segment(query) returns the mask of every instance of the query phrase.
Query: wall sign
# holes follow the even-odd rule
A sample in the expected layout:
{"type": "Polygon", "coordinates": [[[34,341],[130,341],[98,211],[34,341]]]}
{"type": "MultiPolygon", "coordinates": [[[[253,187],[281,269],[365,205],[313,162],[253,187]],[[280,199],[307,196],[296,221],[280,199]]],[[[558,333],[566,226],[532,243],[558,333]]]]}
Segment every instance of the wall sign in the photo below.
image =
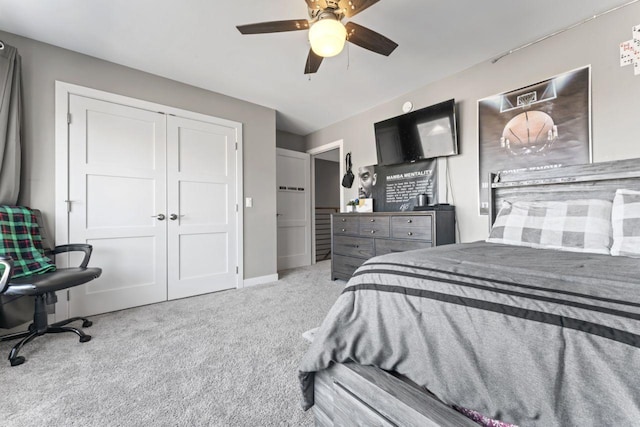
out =
{"type": "Polygon", "coordinates": [[[427,194],[428,204],[434,204],[438,202],[437,187],[437,158],[427,160],[388,166],[371,166],[361,167],[358,172],[360,183],[359,197],[374,198],[374,211],[386,212],[411,211],[417,204],[417,198],[419,194],[427,194]]]}

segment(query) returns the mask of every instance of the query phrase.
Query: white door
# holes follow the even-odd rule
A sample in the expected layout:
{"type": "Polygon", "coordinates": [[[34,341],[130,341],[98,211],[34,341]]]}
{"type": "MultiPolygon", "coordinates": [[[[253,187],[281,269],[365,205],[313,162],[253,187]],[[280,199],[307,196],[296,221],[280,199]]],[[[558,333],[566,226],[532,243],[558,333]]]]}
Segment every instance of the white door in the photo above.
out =
{"type": "Polygon", "coordinates": [[[237,235],[236,164],[236,128],[188,119],[169,116],[167,124],[168,146],[167,174],[168,179],[168,298],[173,299],[237,287],[237,235]]]}
{"type": "Polygon", "coordinates": [[[277,243],[278,259],[277,266],[279,270],[292,268],[311,264],[311,210],[310,187],[310,154],[277,148],[277,208],[278,222],[277,243]]]}
{"type": "MultiPolygon", "coordinates": [[[[70,242],[92,244],[94,249],[90,264],[104,269],[101,277],[85,285],[71,288],[69,311],[70,316],[89,315],[162,301],[167,299],[166,264],[166,220],[161,215],[166,215],[166,115],[71,94],[69,101],[70,123],[69,130],[68,222],[70,242]]],[[[74,254],[70,265],[79,264],[79,255],[74,254]]]]}
{"type": "MultiPolygon", "coordinates": [[[[70,289],[69,316],[86,316],[215,291],[238,287],[239,235],[237,208],[239,161],[237,145],[240,129],[239,124],[221,120],[219,124],[171,116],[144,109],[69,93],[68,160],[68,241],[74,243],[88,243],[94,246],[91,265],[101,267],[103,272],[99,279],[70,289]]],[[[71,265],[78,265],[82,257],[75,253],[70,260],[71,265]]]]}

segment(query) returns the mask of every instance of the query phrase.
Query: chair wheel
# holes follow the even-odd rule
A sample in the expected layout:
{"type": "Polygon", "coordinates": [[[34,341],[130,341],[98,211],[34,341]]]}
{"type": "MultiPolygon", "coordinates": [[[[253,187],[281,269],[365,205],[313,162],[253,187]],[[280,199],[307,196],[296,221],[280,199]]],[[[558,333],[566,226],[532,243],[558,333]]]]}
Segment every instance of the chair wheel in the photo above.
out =
{"type": "Polygon", "coordinates": [[[92,321],[88,320],[84,320],[82,324],[82,325],[83,328],[87,328],[93,325],[92,321]]]}
{"type": "Polygon", "coordinates": [[[85,335],[80,337],[79,341],[82,343],[90,341],[92,337],[89,335],[85,335]]]}
{"type": "Polygon", "coordinates": [[[22,356],[18,356],[12,359],[9,359],[11,364],[11,366],[17,366],[22,364],[26,361],[25,357],[22,356]]]}

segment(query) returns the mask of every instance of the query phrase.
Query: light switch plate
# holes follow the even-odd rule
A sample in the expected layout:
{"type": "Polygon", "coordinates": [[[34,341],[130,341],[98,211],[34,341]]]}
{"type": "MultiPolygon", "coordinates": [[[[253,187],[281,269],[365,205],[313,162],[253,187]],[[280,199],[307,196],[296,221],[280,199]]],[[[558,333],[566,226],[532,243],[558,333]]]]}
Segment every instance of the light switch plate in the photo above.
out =
{"type": "Polygon", "coordinates": [[[249,208],[253,207],[253,199],[251,197],[247,197],[246,199],[245,197],[245,205],[248,209],[249,208]]]}

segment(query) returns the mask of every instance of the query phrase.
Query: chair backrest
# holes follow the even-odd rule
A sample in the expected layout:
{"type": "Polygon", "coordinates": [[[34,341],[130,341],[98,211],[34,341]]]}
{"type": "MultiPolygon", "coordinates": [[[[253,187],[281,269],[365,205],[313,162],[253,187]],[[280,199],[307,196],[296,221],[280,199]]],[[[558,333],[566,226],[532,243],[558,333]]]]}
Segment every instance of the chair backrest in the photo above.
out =
{"type": "MultiPolygon", "coordinates": [[[[34,304],[33,298],[20,296],[9,296],[0,294],[0,328],[5,329],[11,329],[31,320],[33,316],[34,304]]],[[[45,222],[41,211],[34,210],[42,239],[43,248],[50,251],[54,246],[51,238],[45,227],[45,222]]]]}
{"type": "Polygon", "coordinates": [[[31,209],[36,217],[39,229],[40,235],[41,235],[43,248],[47,251],[53,250],[55,243],[52,235],[48,231],[46,226],[46,222],[44,219],[41,211],[37,209],[31,209]]]}
{"type": "MultiPolygon", "coordinates": [[[[28,297],[0,295],[0,328],[5,329],[11,329],[31,320],[33,316],[34,305],[33,298],[28,297]]],[[[47,251],[54,249],[53,239],[46,228],[46,223],[40,210],[33,210],[36,217],[42,239],[43,248],[47,251]]]]}

